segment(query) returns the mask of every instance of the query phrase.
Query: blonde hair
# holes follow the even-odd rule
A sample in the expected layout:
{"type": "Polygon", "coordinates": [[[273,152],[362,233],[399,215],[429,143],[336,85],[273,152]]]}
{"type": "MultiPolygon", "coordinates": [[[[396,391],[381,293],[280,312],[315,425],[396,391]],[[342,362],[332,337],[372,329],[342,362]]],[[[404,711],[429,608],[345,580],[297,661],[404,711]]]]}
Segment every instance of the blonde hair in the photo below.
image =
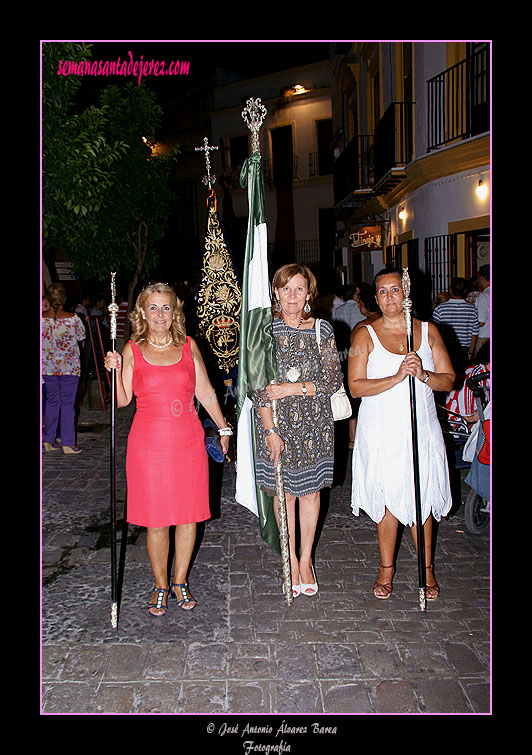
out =
{"type": "Polygon", "coordinates": [[[48,286],[46,290],[46,297],[53,309],[57,309],[58,305],[62,305],[66,302],[67,296],[66,291],[64,287],[61,283],[53,283],[48,286]]]}
{"type": "Polygon", "coordinates": [[[143,316],[143,312],[146,301],[151,294],[158,293],[168,294],[172,298],[173,316],[170,332],[175,345],[184,345],[187,336],[185,324],[185,320],[182,303],[171,286],[162,282],[148,283],[142,290],[137,298],[135,305],[129,317],[132,326],[131,339],[134,343],[139,344],[147,339],[148,333],[148,326],[146,321],[143,316]]]}
{"type": "MultiPolygon", "coordinates": [[[[307,281],[309,297],[308,302],[312,310],[303,314],[304,319],[308,319],[311,315],[314,301],[318,293],[317,282],[315,277],[311,270],[304,265],[297,263],[289,263],[278,269],[274,275],[272,283],[272,289],[282,289],[295,275],[300,274],[307,281]]],[[[281,317],[282,313],[273,307],[272,311],[274,317],[281,317]]]]}

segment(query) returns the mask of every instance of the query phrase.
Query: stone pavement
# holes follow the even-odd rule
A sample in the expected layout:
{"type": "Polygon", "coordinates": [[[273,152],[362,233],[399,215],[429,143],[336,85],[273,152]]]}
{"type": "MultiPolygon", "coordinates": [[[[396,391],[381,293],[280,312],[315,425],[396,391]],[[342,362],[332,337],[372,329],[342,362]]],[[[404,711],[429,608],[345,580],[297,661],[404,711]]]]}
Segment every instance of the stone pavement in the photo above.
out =
{"type": "MultiPolygon", "coordinates": [[[[260,538],[256,517],[234,501],[234,464],[211,465],[213,518],[202,528],[189,582],[198,604],[193,612],[184,612],[172,601],[165,617],[153,619],[144,608],[153,584],[142,528],[129,526],[119,627],[117,632],[110,627],[109,413],[82,408],[77,442],[84,450],[78,457],[57,452],[42,454],[42,714],[117,714],[209,714],[215,722],[211,727],[220,738],[233,714],[255,715],[268,714],[322,716],[326,726],[331,714],[490,714],[490,534],[471,536],[464,527],[463,505],[438,525],[435,574],[442,590],[439,600],[428,604],[425,616],[418,611],[416,553],[409,533],[403,533],[392,595],[388,601],[377,601],[371,593],[379,562],[375,526],[366,516],[353,517],[349,506],[350,482],[349,469],[342,485],[323,495],[323,523],[314,559],[320,592],[314,597],[300,596],[288,607],[281,592],[279,557],[260,538]]],[[[132,407],[118,411],[117,468],[118,515],[121,519],[126,492],[125,452],[132,407]]],[[[236,723],[241,733],[247,719],[240,716],[236,723]]]]}

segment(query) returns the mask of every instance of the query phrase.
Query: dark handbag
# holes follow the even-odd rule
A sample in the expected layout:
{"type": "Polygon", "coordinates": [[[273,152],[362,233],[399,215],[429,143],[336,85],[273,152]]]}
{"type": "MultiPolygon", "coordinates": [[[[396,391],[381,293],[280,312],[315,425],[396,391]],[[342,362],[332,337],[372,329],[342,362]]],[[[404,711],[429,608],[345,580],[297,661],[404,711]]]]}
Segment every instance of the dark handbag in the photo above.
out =
{"type": "Polygon", "coordinates": [[[215,461],[220,463],[224,461],[225,456],[222,449],[220,442],[217,425],[209,419],[204,420],[205,438],[205,444],[208,455],[215,461]]]}

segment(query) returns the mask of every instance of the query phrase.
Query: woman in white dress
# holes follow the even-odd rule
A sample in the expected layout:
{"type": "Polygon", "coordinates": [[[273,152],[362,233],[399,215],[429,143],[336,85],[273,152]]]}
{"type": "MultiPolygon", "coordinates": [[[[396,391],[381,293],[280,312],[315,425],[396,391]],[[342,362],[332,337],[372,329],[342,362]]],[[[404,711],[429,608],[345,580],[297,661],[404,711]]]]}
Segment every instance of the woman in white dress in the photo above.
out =
{"type": "Polygon", "coordinates": [[[446,455],[442,432],[436,413],[433,391],[447,392],[452,389],[455,376],[447,350],[435,325],[412,318],[414,351],[407,353],[406,325],[402,303],[404,297],[400,271],[384,270],[375,277],[376,299],[383,316],[368,325],[362,325],[353,337],[348,362],[348,383],[352,396],[361,398],[353,455],[352,511],[357,516],[361,508],[377,523],[380,557],[380,571],[373,588],[375,597],[385,599],[391,595],[398,522],[411,527],[416,546],[414,475],[413,471],[410,398],[408,375],[416,378],[416,401],[422,518],[424,530],[427,600],[436,600],[440,591],[433,573],[432,546],[432,518],[438,521],[449,512],[452,503],[446,455]]]}

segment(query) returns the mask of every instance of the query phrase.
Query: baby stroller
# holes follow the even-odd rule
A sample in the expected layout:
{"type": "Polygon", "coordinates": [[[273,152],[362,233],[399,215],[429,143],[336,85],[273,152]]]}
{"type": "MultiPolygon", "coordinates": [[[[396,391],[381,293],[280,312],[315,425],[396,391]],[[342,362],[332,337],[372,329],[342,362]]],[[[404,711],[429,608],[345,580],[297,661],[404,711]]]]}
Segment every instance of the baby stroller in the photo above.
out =
{"type": "Polygon", "coordinates": [[[464,446],[463,459],[471,461],[471,466],[465,481],[471,488],[465,502],[465,520],[466,528],[473,534],[480,534],[489,526],[490,518],[490,410],[489,389],[480,385],[481,382],[489,378],[489,372],[473,376],[467,379],[466,383],[475,396],[475,403],[479,417],[478,421],[471,431],[472,438],[468,449],[468,443],[464,446]]]}
{"type": "Polygon", "coordinates": [[[490,407],[489,388],[481,384],[489,381],[490,373],[485,370],[466,378],[466,385],[474,397],[474,405],[479,417],[478,421],[471,427],[463,416],[441,406],[449,416],[443,430],[449,454],[453,458],[452,465],[455,470],[469,470],[465,481],[471,489],[466,497],[464,513],[466,529],[472,534],[479,535],[489,526],[490,518],[490,464],[489,447],[490,407]]]}

